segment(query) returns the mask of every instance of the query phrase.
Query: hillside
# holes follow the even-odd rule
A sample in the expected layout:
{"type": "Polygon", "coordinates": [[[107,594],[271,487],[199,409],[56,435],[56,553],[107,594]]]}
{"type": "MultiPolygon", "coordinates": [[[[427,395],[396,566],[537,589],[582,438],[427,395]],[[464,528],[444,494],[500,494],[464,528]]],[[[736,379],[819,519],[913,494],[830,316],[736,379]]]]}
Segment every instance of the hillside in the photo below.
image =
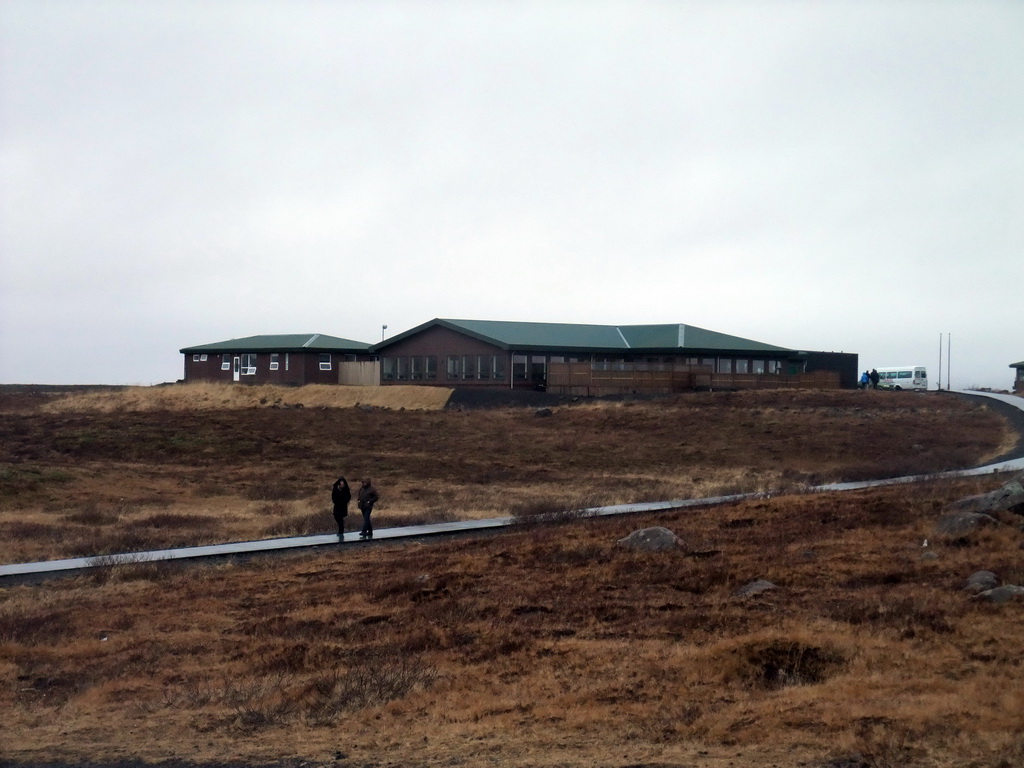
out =
{"type": "Polygon", "coordinates": [[[420,517],[518,513],[524,524],[504,534],[415,544],[343,545],[316,552],[217,565],[140,564],[101,569],[86,576],[0,590],[0,756],[11,762],[107,763],[128,758],[213,763],[360,766],[986,766],[1021,765],[1024,620],[1019,604],[981,603],[962,589],[969,574],[987,568],[1008,584],[1022,584],[1020,518],[958,537],[935,537],[934,523],[952,500],[994,488],[1007,478],[944,481],[838,494],[798,494],[805,483],[975,465],[1017,446],[1016,433],[986,404],[950,396],[883,393],[763,392],[683,396],[653,403],[567,404],[540,418],[531,408],[409,410],[252,405],[201,411],[59,404],[53,395],[2,401],[2,559],[140,541],[201,540],[324,523],[326,489],[338,470],[372,474],[386,494],[378,525],[420,517]],[[546,524],[530,523],[534,513],[578,504],[692,496],[729,490],[772,490],[772,496],[730,507],[546,524]],[[617,545],[632,530],[665,526],[684,542],[671,552],[640,552],[617,545]],[[742,597],[740,588],[763,578],[776,588],[742,597]]]}

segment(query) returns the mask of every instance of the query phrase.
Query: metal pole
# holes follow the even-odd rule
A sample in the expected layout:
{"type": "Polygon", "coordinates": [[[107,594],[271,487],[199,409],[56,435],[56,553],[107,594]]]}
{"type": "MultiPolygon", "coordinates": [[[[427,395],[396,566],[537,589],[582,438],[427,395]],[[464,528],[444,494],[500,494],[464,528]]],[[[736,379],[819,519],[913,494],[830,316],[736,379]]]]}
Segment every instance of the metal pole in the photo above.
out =
{"type": "Polygon", "coordinates": [[[941,382],[942,380],[942,349],[943,335],[940,331],[939,346],[939,354],[938,377],[938,391],[942,390],[941,382]]]}
{"type": "Polygon", "coordinates": [[[951,380],[950,367],[951,349],[950,351],[951,343],[951,333],[947,333],[947,353],[946,357],[947,365],[947,389],[951,389],[951,380]]]}

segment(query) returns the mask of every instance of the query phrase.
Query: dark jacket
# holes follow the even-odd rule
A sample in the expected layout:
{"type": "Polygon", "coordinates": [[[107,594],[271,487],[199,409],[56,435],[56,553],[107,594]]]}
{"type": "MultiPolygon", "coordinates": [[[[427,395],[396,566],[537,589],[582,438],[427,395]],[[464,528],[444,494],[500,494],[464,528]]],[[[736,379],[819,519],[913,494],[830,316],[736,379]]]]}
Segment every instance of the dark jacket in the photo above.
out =
{"type": "Polygon", "coordinates": [[[343,515],[347,513],[347,507],[351,499],[351,491],[347,482],[343,479],[339,479],[332,487],[331,499],[334,506],[334,511],[343,515]]]}
{"type": "Polygon", "coordinates": [[[358,492],[358,506],[361,511],[367,512],[371,511],[374,505],[379,499],[379,495],[377,491],[372,485],[363,485],[358,492]]]}

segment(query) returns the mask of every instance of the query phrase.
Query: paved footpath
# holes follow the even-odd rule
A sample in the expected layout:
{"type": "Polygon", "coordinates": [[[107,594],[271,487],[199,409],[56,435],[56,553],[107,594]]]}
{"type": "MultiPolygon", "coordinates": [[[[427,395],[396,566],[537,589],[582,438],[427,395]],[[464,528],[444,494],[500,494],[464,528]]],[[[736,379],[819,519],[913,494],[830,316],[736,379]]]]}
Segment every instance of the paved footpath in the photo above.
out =
{"type": "MultiPolygon", "coordinates": [[[[98,567],[149,562],[233,557],[340,544],[337,534],[319,535],[262,540],[57,560],[0,565],[0,586],[35,581],[52,576],[67,575],[98,567]]],[[[436,535],[467,533],[509,527],[518,521],[513,516],[469,521],[452,522],[374,530],[374,542],[418,538],[436,535]]],[[[749,499],[765,497],[763,493],[747,493],[705,498],[619,505],[585,509],[571,513],[583,517],[608,516],[730,504],[749,499]]],[[[811,491],[842,491],[943,478],[1024,470],[1024,456],[970,469],[879,480],[829,484],[815,487],[811,491]]],[[[994,393],[953,390],[957,394],[993,398],[1024,412],[1024,398],[994,393]]],[[[354,544],[370,544],[359,539],[357,532],[345,533],[344,542],[354,544]]]]}

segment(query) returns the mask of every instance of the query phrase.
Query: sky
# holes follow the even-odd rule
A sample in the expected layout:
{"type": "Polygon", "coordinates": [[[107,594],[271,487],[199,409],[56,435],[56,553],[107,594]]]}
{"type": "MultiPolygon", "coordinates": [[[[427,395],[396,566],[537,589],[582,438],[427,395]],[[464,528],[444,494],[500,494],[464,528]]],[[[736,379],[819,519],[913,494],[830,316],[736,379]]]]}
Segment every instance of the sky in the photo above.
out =
{"type": "Polygon", "coordinates": [[[0,0],[0,384],[155,384],[183,378],[183,347],[260,334],[320,333],[372,343],[437,318],[612,324],[683,323],[795,349],[858,353],[861,368],[924,363],[935,383],[942,353],[942,386],[1009,388],[1024,350],[1021,316],[1024,257],[1024,3],[1014,0],[665,1],[393,0],[0,0]]]}

